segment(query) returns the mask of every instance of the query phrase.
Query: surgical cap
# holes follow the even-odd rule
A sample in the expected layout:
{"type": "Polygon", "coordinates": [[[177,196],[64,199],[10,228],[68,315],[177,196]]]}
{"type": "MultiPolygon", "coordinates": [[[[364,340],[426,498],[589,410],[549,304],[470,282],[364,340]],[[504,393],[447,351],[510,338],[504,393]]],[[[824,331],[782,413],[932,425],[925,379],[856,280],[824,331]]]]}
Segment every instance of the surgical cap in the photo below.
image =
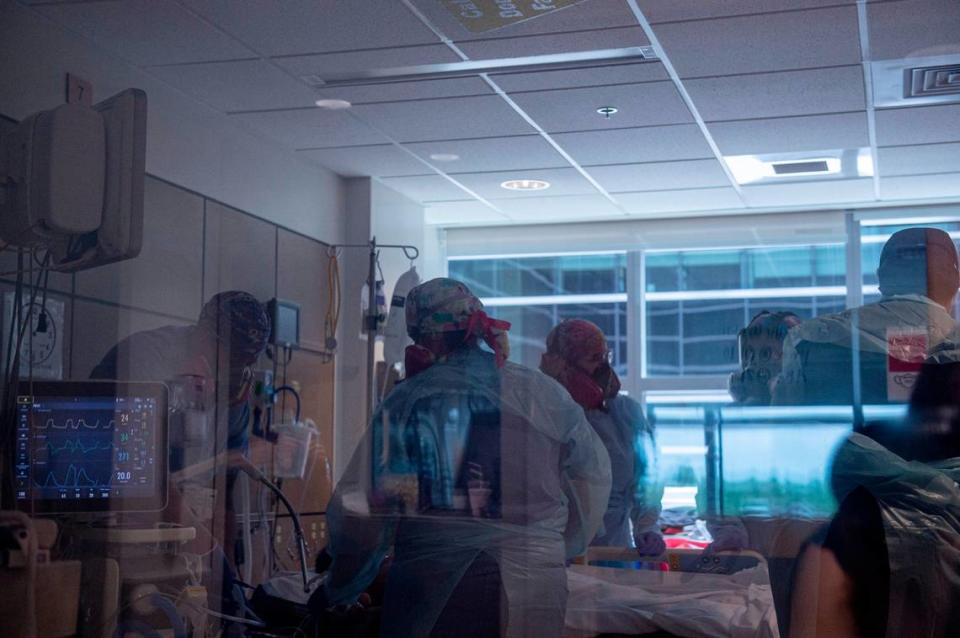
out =
{"type": "Polygon", "coordinates": [[[216,294],[202,307],[199,323],[213,332],[221,342],[228,342],[232,351],[254,357],[265,349],[271,330],[271,323],[263,304],[250,294],[243,291],[233,290],[216,294]]]}
{"type": "Polygon", "coordinates": [[[607,352],[607,344],[605,336],[601,329],[590,321],[579,319],[569,319],[561,322],[551,330],[546,339],[547,353],[561,357],[568,362],[575,362],[591,355],[607,352]]]}
{"type": "Polygon", "coordinates": [[[448,278],[436,278],[413,288],[408,295],[405,306],[407,329],[408,335],[416,341],[421,335],[461,331],[466,330],[472,314],[483,310],[483,304],[464,283],[448,278]]]}

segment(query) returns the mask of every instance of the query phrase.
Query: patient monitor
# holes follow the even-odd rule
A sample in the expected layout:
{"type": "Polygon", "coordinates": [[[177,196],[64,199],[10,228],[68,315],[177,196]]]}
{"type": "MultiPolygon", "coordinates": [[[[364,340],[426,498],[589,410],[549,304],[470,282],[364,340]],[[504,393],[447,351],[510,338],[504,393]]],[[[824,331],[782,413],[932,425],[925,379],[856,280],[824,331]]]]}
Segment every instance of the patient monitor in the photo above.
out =
{"type": "Polygon", "coordinates": [[[166,502],[168,473],[167,420],[167,392],[164,384],[90,381],[74,382],[20,382],[17,399],[15,463],[15,486],[18,509],[43,513],[144,511],[162,509],[166,502]]]}

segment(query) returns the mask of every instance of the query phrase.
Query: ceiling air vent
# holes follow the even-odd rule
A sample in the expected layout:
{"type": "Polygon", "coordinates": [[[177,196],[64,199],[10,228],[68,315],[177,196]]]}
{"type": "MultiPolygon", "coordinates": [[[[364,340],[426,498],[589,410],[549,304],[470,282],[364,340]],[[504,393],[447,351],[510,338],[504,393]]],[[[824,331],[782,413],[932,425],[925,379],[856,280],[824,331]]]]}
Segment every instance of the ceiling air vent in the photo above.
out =
{"type": "Polygon", "coordinates": [[[921,57],[898,60],[884,60],[871,63],[871,69],[874,92],[874,105],[879,108],[892,107],[917,106],[936,103],[960,103],[960,55],[921,57]]]}
{"type": "Polygon", "coordinates": [[[771,164],[776,175],[790,175],[805,174],[826,173],[831,172],[827,160],[813,160],[811,161],[783,162],[771,164]]]}
{"type": "Polygon", "coordinates": [[[905,75],[905,96],[911,98],[946,95],[960,95],[960,64],[927,67],[919,67],[908,69],[905,75]]]}

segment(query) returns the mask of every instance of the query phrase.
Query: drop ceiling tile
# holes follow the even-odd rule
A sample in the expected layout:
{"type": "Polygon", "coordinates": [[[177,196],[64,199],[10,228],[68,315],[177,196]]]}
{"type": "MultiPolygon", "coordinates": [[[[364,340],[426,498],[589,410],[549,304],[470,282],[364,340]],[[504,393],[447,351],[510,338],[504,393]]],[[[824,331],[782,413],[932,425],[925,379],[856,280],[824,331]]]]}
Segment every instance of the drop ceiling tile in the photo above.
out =
{"type": "Polygon", "coordinates": [[[492,79],[503,89],[508,92],[523,91],[533,91],[587,87],[595,87],[669,80],[669,77],[660,62],[643,62],[627,64],[614,64],[603,66],[545,71],[499,74],[492,75],[492,79]]]}
{"type": "Polygon", "coordinates": [[[717,160],[713,159],[683,161],[585,167],[588,173],[610,193],[622,192],[713,187],[730,186],[730,181],[717,160]]]}
{"type": "Polygon", "coordinates": [[[875,199],[872,179],[836,180],[808,181],[763,185],[743,186],[744,199],[750,207],[771,207],[813,205],[825,205],[872,201],[875,199]]]}
{"type": "Polygon", "coordinates": [[[863,70],[860,65],[825,69],[795,71],[687,80],[683,83],[705,121],[733,120],[856,111],[865,109],[863,70]]]}
{"type": "Polygon", "coordinates": [[[925,175],[892,177],[882,178],[880,183],[881,189],[881,198],[885,200],[908,199],[924,199],[949,197],[953,198],[960,197],[960,172],[935,175],[925,175]]]}
{"type": "Polygon", "coordinates": [[[311,55],[301,55],[273,58],[274,62],[297,76],[313,75],[322,78],[327,76],[348,75],[370,70],[432,64],[442,64],[461,61],[459,57],[443,44],[431,44],[418,46],[395,48],[379,48],[311,55]]]}
{"type": "Polygon", "coordinates": [[[572,195],[559,197],[553,196],[541,196],[504,200],[496,200],[496,205],[500,208],[515,222],[538,222],[583,221],[623,217],[623,211],[601,195],[572,195]]]}
{"type": "Polygon", "coordinates": [[[428,142],[408,144],[406,147],[451,174],[474,172],[566,167],[568,163],[558,152],[539,135],[428,142]],[[437,163],[430,159],[430,154],[454,154],[460,156],[457,161],[437,163]]]}
{"type": "Polygon", "coordinates": [[[460,200],[471,195],[442,176],[434,174],[426,175],[382,178],[381,181],[386,185],[418,202],[453,200],[460,200]]]}
{"type": "Polygon", "coordinates": [[[832,149],[851,149],[869,146],[866,113],[850,113],[812,116],[709,123],[708,128],[723,155],[759,154],[832,149]]]}
{"type": "Polygon", "coordinates": [[[150,72],[179,89],[221,111],[254,110],[312,106],[316,98],[311,89],[265,61],[253,60],[155,67],[150,72]]]}
{"type": "Polygon", "coordinates": [[[363,105],[355,106],[352,111],[365,120],[378,127],[398,141],[411,142],[530,134],[533,130],[523,119],[498,96],[470,97],[363,105]]]}
{"type": "MultiPolygon", "coordinates": [[[[666,22],[693,20],[765,13],[785,9],[783,5],[772,3],[768,0],[725,0],[721,2],[677,2],[677,0],[638,0],[638,6],[651,24],[666,22]]],[[[854,0],[792,0],[789,4],[790,9],[805,9],[832,6],[845,3],[854,4],[854,0]]]]}
{"type": "Polygon", "coordinates": [[[493,90],[483,81],[477,77],[456,78],[368,85],[348,86],[336,88],[323,88],[315,90],[317,99],[343,99],[355,104],[460,97],[493,94],[493,90]]]}
{"type": "Polygon", "coordinates": [[[597,189],[574,168],[558,168],[556,169],[532,170],[458,174],[453,177],[482,197],[493,200],[503,198],[517,199],[517,198],[590,194],[597,194],[597,189]],[[543,191],[524,192],[507,190],[501,187],[502,182],[515,179],[529,179],[544,180],[550,183],[550,187],[543,191]]]}
{"type": "Polygon", "coordinates": [[[434,202],[425,207],[425,224],[451,226],[460,224],[503,223],[509,221],[506,216],[476,200],[458,200],[454,201],[434,202]]]}
{"type": "Polygon", "coordinates": [[[158,2],[154,0],[129,0],[125,2],[72,3],[40,6],[36,9],[51,19],[115,52],[122,58],[140,65],[178,63],[255,57],[250,50],[216,29],[200,20],[173,2],[158,2]]]}
{"type": "Polygon", "coordinates": [[[654,29],[680,77],[704,77],[860,63],[859,33],[856,7],[851,6],[807,11],[767,14],[702,21],[663,24],[654,29]]]}
{"type": "Polygon", "coordinates": [[[382,144],[389,141],[382,135],[344,111],[330,111],[317,108],[271,111],[235,114],[227,116],[232,121],[273,138],[291,148],[316,148],[378,144],[382,144]]]}
{"type": "Polygon", "coordinates": [[[876,112],[877,143],[881,146],[906,145],[960,141],[960,104],[941,105],[892,109],[881,109],[876,112]]]}
{"type": "Polygon", "coordinates": [[[913,146],[883,147],[878,149],[878,170],[881,177],[904,175],[914,175],[928,173],[960,172],[960,143],[944,143],[913,146]]]}
{"type": "Polygon", "coordinates": [[[874,60],[906,58],[960,53],[960,4],[952,0],[907,0],[896,2],[872,3],[866,6],[870,33],[871,56],[874,60]]]}
{"type": "Polygon", "coordinates": [[[265,55],[281,55],[436,43],[437,36],[399,2],[343,2],[308,0],[286,0],[282,3],[266,2],[262,0],[185,0],[190,7],[265,55]]]}
{"type": "Polygon", "coordinates": [[[687,123],[694,121],[672,81],[649,83],[510,94],[511,98],[539,125],[550,133],[561,132],[687,123]],[[620,111],[609,118],[595,112],[600,106],[614,106],[620,111]]]}
{"type": "Polygon", "coordinates": [[[650,43],[639,26],[610,28],[610,29],[541,35],[513,38],[498,38],[460,42],[459,46],[469,58],[477,60],[600,50],[644,46],[650,43]]]}
{"type": "Polygon", "coordinates": [[[714,154],[696,125],[678,125],[662,127],[653,127],[557,134],[552,137],[581,165],[615,164],[709,158],[714,154]]]}
{"type": "Polygon", "coordinates": [[[431,169],[395,146],[387,143],[386,145],[344,147],[298,151],[298,156],[316,162],[345,177],[371,176],[378,177],[413,175],[420,175],[432,172],[431,169]]]}
{"type": "Polygon", "coordinates": [[[415,0],[414,4],[422,11],[449,37],[457,42],[493,36],[503,36],[514,37],[635,25],[636,20],[626,3],[621,0],[582,0],[577,4],[554,11],[540,14],[519,22],[490,31],[482,32],[472,32],[440,3],[435,0],[415,0]]]}
{"type": "Polygon", "coordinates": [[[618,193],[615,197],[630,215],[647,215],[651,214],[735,209],[744,207],[735,190],[731,187],[687,190],[672,190],[629,193],[618,193]]]}

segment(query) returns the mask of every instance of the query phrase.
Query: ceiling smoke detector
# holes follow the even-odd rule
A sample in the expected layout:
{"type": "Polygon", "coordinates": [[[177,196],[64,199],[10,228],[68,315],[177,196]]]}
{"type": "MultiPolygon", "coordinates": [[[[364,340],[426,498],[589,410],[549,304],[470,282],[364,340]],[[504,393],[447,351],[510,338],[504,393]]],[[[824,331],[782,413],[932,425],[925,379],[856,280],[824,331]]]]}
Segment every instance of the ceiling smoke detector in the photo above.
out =
{"type": "Polygon", "coordinates": [[[501,183],[501,187],[507,190],[520,191],[535,191],[544,190],[550,187],[550,183],[544,180],[528,179],[518,179],[514,180],[508,180],[501,183]]]}

